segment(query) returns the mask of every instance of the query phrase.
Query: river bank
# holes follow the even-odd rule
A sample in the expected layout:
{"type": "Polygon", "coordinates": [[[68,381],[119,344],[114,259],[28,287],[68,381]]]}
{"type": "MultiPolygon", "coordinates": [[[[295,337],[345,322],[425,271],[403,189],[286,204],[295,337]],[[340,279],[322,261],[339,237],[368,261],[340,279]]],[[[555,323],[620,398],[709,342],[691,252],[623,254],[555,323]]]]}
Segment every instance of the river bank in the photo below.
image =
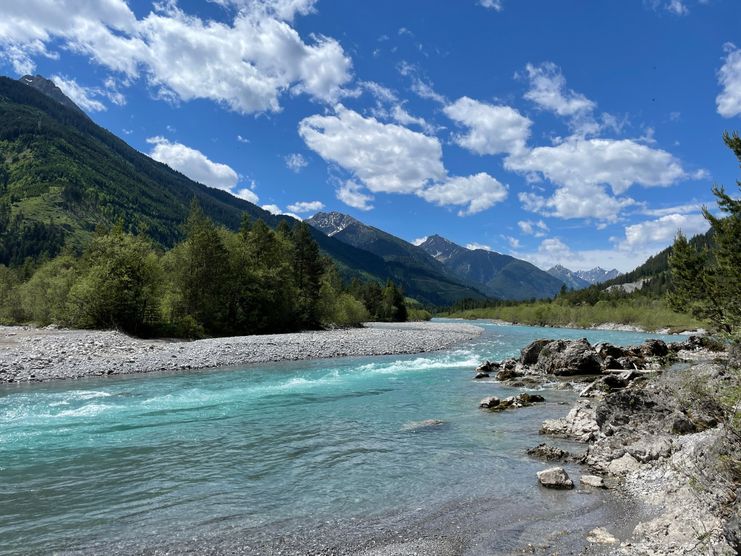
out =
{"type": "Polygon", "coordinates": [[[551,440],[527,452],[544,461],[544,468],[567,463],[580,464],[571,477],[562,475],[554,488],[604,489],[617,499],[628,499],[636,509],[632,525],[619,531],[609,519],[587,536],[597,553],[640,555],[733,555],[741,549],[741,522],[738,499],[741,463],[741,437],[739,431],[739,390],[741,386],[738,361],[703,338],[694,338],[669,346],[653,340],[631,350],[605,344],[592,347],[584,340],[551,342],[539,340],[522,349],[521,358],[488,365],[502,382],[516,387],[540,385],[576,387],[582,394],[565,417],[544,422],[540,431],[551,440]],[[562,445],[559,438],[582,443],[582,449],[562,445]]]}
{"type": "Polygon", "coordinates": [[[446,317],[446,319],[464,322],[474,322],[479,321],[493,324],[509,326],[536,326],[546,328],[558,328],[588,330],[615,331],[651,333],[665,335],[679,335],[683,336],[696,335],[703,335],[707,333],[706,329],[700,328],[683,328],[661,327],[653,329],[631,324],[625,324],[614,322],[607,322],[585,326],[574,323],[558,324],[550,324],[546,323],[534,324],[523,322],[509,321],[493,318],[446,317]]]}
{"type": "Polygon", "coordinates": [[[253,336],[218,338],[190,341],[142,340],[114,331],[77,330],[8,326],[0,326],[0,383],[23,383],[141,373],[224,367],[270,362],[355,356],[411,354],[441,350],[481,334],[481,328],[469,324],[414,322],[410,323],[368,323],[362,328],[253,336]]]}

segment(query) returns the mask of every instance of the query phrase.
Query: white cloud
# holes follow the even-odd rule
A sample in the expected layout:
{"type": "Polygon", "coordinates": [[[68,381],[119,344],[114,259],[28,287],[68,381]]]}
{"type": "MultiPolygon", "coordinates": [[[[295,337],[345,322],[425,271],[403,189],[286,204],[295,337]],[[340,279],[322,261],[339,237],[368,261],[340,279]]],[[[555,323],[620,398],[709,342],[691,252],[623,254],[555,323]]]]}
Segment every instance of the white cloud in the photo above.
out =
{"type": "Polygon", "coordinates": [[[527,75],[530,82],[530,89],[524,94],[525,98],[533,102],[543,109],[551,111],[561,116],[573,116],[594,110],[597,105],[582,94],[566,88],[566,81],[561,72],[560,68],[551,62],[546,62],[538,66],[531,64],[527,64],[526,69],[527,75]]]}
{"type": "Polygon", "coordinates": [[[326,207],[322,202],[318,201],[301,201],[303,202],[298,202],[288,205],[288,210],[297,213],[301,213],[316,212],[320,211],[326,207]]]}
{"type": "Polygon", "coordinates": [[[612,197],[602,186],[587,184],[578,187],[565,187],[557,188],[551,197],[546,197],[532,193],[520,192],[517,196],[526,210],[547,216],[557,217],[567,219],[578,218],[604,220],[608,222],[613,222],[617,221],[623,209],[636,203],[633,199],[612,197]]]}
{"type": "Polygon", "coordinates": [[[455,143],[478,154],[519,153],[524,150],[527,140],[530,135],[531,120],[523,116],[516,110],[508,106],[497,106],[488,104],[466,97],[462,97],[452,104],[445,107],[444,112],[451,119],[469,128],[466,134],[454,136],[455,143]]]}
{"type": "Polygon", "coordinates": [[[256,205],[259,201],[259,197],[254,192],[254,191],[248,188],[243,188],[233,193],[235,196],[252,203],[256,205]]]}
{"type": "Polygon", "coordinates": [[[370,204],[374,197],[363,192],[362,186],[351,180],[349,180],[337,188],[336,195],[338,199],[347,205],[360,210],[367,211],[373,209],[373,205],[370,204]]]}
{"type": "Polygon", "coordinates": [[[333,115],[316,115],[305,118],[299,124],[299,134],[308,146],[327,161],[337,164],[349,171],[372,192],[414,193],[424,188],[428,183],[445,179],[445,170],[441,161],[442,153],[440,142],[436,139],[395,124],[383,123],[374,118],[367,118],[338,104],[333,115]]]}
{"type": "Polygon", "coordinates": [[[478,4],[483,7],[497,11],[503,11],[503,0],[479,0],[478,4]]]}
{"type": "Polygon", "coordinates": [[[302,220],[302,218],[296,214],[292,212],[283,211],[278,205],[274,204],[267,204],[260,207],[274,215],[283,215],[292,217],[298,220],[302,220]]]}
{"type": "Polygon", "coordinates": [[[433,86],[428,80],[421,76],[419,69],[415,66],[407,62],[401,62],[398,66],[398,70],[401,75],[410,78],[412,91],[420,97],[429,100],[436,102],[443,105],[448,104],[447,99],[442,95],[438,93],[434,90],[433,86]]]}
{"type": "Polygon", "coordinates": [[[213,162],[200,151],[179,143],[173,143],[161,136],[148,138],[147,142],[155,146],[149,155],[154,159],[165,164],[182,173],[193,180],[214,188],[230,191],[237,183],[239,178],[237,173],[229,166],[225,164],[213,162]]]}
{"type": "Polygon", "coordinates": [[[466,209],[461,209],[457,215],[461,216],[474,214],[489,208],[495,204],[506,199],[508,193],[506,187],[493,177],[485,173],[478,174],[466,177],[457,177],[451,178],[444,182],[430,187],[419,192],[418,195],[428,201],[442,206],[457,205],[468,205],[466,209]]]}
{"type": "Polygon", "coordinates": [[[250,142],[250,140],[240,135],[237,135],[237,141],[244,144],[249,144],[250,142]]]}
{"type": "Polygon", "coordinates": [[[550,230],[543,220],[535,221],[528,220],[526,221],[518,221],[518,226],[522,232],[528,235],[533,235],[536,237],[541,237],[550,230]]]}
{"type": "Polygon", "coordinates": [[[78,106],[82,109],[89,112],[102,111],[106,110],[106,106],[101,102],[92,97],[98,96],[101,92],[97,89],[84,87],[78,84],[74,79],[65,77],[60,75],[54,75],[50,78],[64,94],[68,97],[78,106]]]}
{"type": "Polygon", "coordinates": [[[525,155],[517,157],[509,157],[505,162],[506,168],[521,172],[537,172],[557,184],[575,188],[583,185],[608,184],[615,194],[623,193],[633,185],[640,185],[648,187],[659,186],[668,186],[687,176],[680,162],[669,153],[659,149],[654,149],[631,140],[589,139],[571,137],[559,145],[534,148],[525,155]]]}
{"type": "Polygon", "coordinates": [[[718,75],[718,79],[722,89],[721,93],[716,97],[717,111],[721,116],[728,118],[741,115],[741,49],[736,48],[732,43],[728,43],[724,46],[727,53],[724,64],[721,68],[718,75]]]}
{"type": "Polygon", "coordinates": [[[490,245],[480,243],[472,242],[473,243],[468,243],[465,245],[466,249],[473,250],[478,250],[493,251],[493,250],[490,245]]]}
{"type": "Polygon", "coordinates": [[[659,248],[664,247],[672,243],[678,231],[682,231],[688,238],[697,234],[705,232],[710,226],[702,214],[682,214],[676,213],[663,216],[655,220],[643,222],[625,227],[625,238],[618,242],[619,249],[630,250],[638,248],[659,248]]]}
{"type": "Polygon", "coordinates": [[[410,243],[414,244],[412,245],[419,246],[425,242],[428,238],[428,236],[423,236],[423,237],[415,239],[410,243]]]}
{"type": "Polygon", "coordinates": [[[307,165],[308,167],[308,162],[302,154],[298,153],[293,153],[283,157],[287,167],[292,171],[296,173],[300,173],[307,165]]]}
{"type": "Polygon", "coordinates": [[[637,249],[628,251],[617,249],[594,249],[576,250],[565,244],[560,240],[552,238],[556,241],[544,240],[545,244],[541,243],[536,251],[512,251],[513,256],[528,261],[545,270],[557,264],[561,264],[573,270],[581,268],[591,268],[598,266],[605,268],[616,268],[622,272],[626,272],[635,268],[656,252],[652,249],[647,250],[637,249]]]}
{"type": "Polygon", "coordinates": [[[313,2],[297,0],[272,3],[261,1],[244,2],[230,23],[202,19],[185,13],[173,2],[155,3],[155,10],[139,20],[123,0],[28,0],[0,3],[0,54],[11,61],[17,71],[30,72],[34,66],[33,57],[59,55],[49,49],[57,44],[70,51],[87,56],[96,63],[131,80],[144,76],[160,98],[186,101],[200,98],[214,100],[237,112],[246,113],[280,110],[280,97],[287,92],[304,93],[318,100],[331,101],[339,96],[342,86],[351,79],[351,61],[336,40],[321,36],[312,36],[312,42],[307,44],[290,24],[292,17],[311,9],[313,2]]]}
{"type": "Polygon", "coordinates": [[[669,0],[665,8],[676,15],[687,15],[689,12],[689,10],[683,2],[682,0],[669,0]]]}
{"type": "Polygon", "coordinates": [[[511,236],[506,236],[502,236],[507,240],[509,244],[511,249],[517,249],[521,247],[521,243],[520,243],[519,239],[516,238],[511,236]]]}
{"type": "Polygon", "coordinates": [[[646,208],[641,212],[646,215],[659,217],[674,214],[681,214],[698,213],[701,208],[701,204],[695,202],[686,204],[652,209],[646,208]]]}

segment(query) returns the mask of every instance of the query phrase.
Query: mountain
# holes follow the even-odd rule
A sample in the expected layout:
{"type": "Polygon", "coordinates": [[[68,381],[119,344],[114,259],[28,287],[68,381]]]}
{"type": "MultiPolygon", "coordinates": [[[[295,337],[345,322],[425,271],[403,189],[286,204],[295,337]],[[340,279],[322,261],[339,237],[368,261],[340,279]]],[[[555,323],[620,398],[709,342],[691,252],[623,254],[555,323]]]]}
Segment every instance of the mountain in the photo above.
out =
{"type": "Polygon", "coordinates": [[[591,283],[580,277],[579,273],[570,270],[560,265],[556,265],[547,270],[548,274],[564,282],[568,289],[577,290],[588,287],[591,283]]]}
{"type": "Polygon", "coordinates": [[[563,282],[538,268],[530,263],[505,255],[481,249],[471,250],[458,245],[438,235],[429,236],[419,247],[440,262],[461,280],[479,286],[484,293],[493,297],[516,300],[551,297],[560,291],[563,282]]]}
{"type": "Polygon", "coordinates": [[[581,270],[574,273],[576,276],[590,284],[599,284],[618,277],[621,274],[616,268],[608,271],[598,266],[590,270],[581,270]]]}
{"type": "Polygon", "coordinates": [[[417,246],[372,226],[367,225],[348,215],[337,212],[319,212],[304,222],[329,237],[379,257],[398,272],[395,276],[402,281],[407,294],[420,300],[437,305],[446,305],[456,300],[468,297],[480,299],[485,297],[482,292],[453,275],[446,267],[417,246]]]}
{"type": "MultiPolygon", "coordinates": [[[[287,216],[276,216],[227,192],[205,186],[132,148],[122,140],[96,124],[78,108],[51,82],[40,77],[27,77],[17,80],[0,77],[0,251],[0,265],[19,265],[28,259],[56,256],[66,246],[76,250],[100,227],[109,227],[121,219],[131,232],[142,232],[167,249],[183,238],[182,227],[193,199],[197,200],[206,215],[219,224],[231,229],[238,229],[243,215],[262,220],[273,228],[283,219],[294,225],[295,220],[287,216]]],[[[323,252],[333,259],[344,276],[384,281],[391,279],[403,286],[407,294],[424,303],[446,305],[465,297],[484,298],[483,293],[426,269],[411,268],[402,261],[390,261],[312,229],[312,234],[323,252]]]]}
{"type": "Polygon", "coordinates": [[[74,110],[88,117],[73,101],[62,92],[53,81],[47,79],[40,75],[33,76],[29,75],[25,75],[19,79],[19,81],[35,89],[66,107],[74,110]]]}

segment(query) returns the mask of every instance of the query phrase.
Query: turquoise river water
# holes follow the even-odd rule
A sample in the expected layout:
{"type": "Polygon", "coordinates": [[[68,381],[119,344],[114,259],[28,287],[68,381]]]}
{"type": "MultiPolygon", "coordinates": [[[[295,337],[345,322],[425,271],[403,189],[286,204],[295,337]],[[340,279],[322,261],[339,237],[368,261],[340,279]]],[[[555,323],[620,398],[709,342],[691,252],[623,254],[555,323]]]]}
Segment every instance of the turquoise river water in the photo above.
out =
{"type": "Polygon", "coordinates": [[[280,535],[298,531],[307,536],[383,533],[383,529],[421,521],[444,523],[440,510],[496,500],[496,507],[489,507],[489,534],[516,521],[527,523],[570,512],[584,515],[595,508],[596,498],[540,490],[533,477],[544,464],[526,457],[524,450],[542,441],[537,432],[541,420],[564,415],[575,392],[546,390],[546,404],[499,414],[482,413],[476,403],[486,395],[512,395],[518,391],[472,380],[472,370],[480,361],[516,355],[525,344],[540,337],[587,337],[591,342],[637,343],[654,334],[520,327],[481,323],[483,336],[445,351],[419,355],[340,359],[264,365],[236,369],[70,381],[52,384],[0,387],[0,554],[18,554],[60,551],[143,553],[162,546],[181,547],[240,538],[266,547],[280,535]],[[415,423],[427,419],[443,420],[443,425],[419,429],[415,423]]]}

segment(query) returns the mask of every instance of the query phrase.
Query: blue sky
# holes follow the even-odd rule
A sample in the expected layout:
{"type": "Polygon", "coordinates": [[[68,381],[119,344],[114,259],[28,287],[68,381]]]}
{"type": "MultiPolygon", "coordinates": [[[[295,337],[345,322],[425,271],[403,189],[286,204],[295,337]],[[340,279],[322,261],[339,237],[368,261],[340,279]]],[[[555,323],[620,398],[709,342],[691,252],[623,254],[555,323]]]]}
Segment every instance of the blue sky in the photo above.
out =
{"type": "Polygon", "coordinates": [[[96,121],[137,148],[207,185],[224,189],[272,210],[307,217],[317,210],[340,210],[412,242],[435,232],[463,245],[478,246],[528,259],[545,268],[557,262],[575,270],[600,265],[627,271],[670,243],[678,228],[690,235],[706,230],[699,207],[713,204],[712,183],[734,187],[739,166],[720,138],[723,131],[741,129],[741,3],[734,0],[613,0],[582,2],[543,0],[355,1],[327,0],[159,0],[9,0],[0,4],[0,64],[4,75],[38,73],[51,78],[96,121]]]}

